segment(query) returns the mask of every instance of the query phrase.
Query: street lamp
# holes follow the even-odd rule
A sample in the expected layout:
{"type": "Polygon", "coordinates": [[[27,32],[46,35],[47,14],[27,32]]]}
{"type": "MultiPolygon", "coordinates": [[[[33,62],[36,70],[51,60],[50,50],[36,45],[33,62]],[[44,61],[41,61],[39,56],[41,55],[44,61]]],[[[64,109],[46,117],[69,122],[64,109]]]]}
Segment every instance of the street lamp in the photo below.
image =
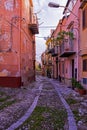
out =
{"type": "Polygon", "coordinates": [[[52,2],[49,2],[48,5],[49,7],[58,8],[60,7],[60,5],[56,3],[52,2]]]}
{"type": "Polygon", "coordinates": [[[58,4],[53,2],[49,2],[48,5],[49,7],[53,8],[57,8],[61,7],[66,9],[71,13],[77,18],[79,17],[68,8],[69,7],[62,6],[58,4]]]}

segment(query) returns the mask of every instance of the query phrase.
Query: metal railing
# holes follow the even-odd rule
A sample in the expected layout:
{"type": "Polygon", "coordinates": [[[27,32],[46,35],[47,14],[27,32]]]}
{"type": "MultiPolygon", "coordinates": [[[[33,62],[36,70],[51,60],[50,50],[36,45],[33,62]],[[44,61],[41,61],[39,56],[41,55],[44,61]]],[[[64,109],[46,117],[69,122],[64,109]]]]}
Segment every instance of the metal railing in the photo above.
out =
{"type": "Polygon", "coordinates": [[[74,48],[74,44],[72,40],[68,41],[70,42],[66,41],[68,42],[63,42],[60,46],[60,53],[66,52],[69,51],[73,51],[71,52],[75,51],[74,48]]]}

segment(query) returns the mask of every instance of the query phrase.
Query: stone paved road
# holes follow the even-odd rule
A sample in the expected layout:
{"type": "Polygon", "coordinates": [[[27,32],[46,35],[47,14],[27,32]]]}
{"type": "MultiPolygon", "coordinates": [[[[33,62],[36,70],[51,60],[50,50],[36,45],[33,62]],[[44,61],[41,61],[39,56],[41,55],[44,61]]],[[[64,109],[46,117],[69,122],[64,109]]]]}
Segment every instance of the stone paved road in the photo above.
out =
{"type": "MultiPolygon", "coordinates": [[[[15,123],[16,122],[20,120],[20,118],[24,116],[23,120],[24,119],[27,111],[31,106],[36,96],[37,97],[39,94],[39,99],[37,103],[37,107],[45,107],[55,109],[55,108],[57,109],[66,111],[65,106],[64,106],[62,101],[61,101],[60,97],[57,92],[61,93],[62,97],[68,102],[70,106],[70,111],[71,109],[74,113],[77,125],[77,129],[80,130],[87,130],[87,95],[81,96],[70,88],[69,88],[65,85],[61,83],[60,83],[56,80],[49,79],[44,77],[38,76],[36,82],[28,86],[20,88],[20,89],[1,88],[0,89],[0,126],[0,130],[5,130],[15,123]],[[39,86],[42,84],[42,87],[39,86]],[[73,100],[71,99],[75,99],[75,101],[73,100]],[[51,84],[52,82],[53,84],[53,85],[51,84]],[[56,90],[55,88],[56,85],[56,90]]],[[[46,122],[44,122],[44,125],[42,124],[41,130],[58,130],[53,127],[53,124],[46,122]]],[[[70,125],[68,119],[67,121],[68,117],[65,122],[64,126],[64,130],[73,130],[73,128],[68,125],[70,125]]],[[[21,126],[20,130],[31,130],[30,128],[30,124],[29,123],[25,125],[24,124],[23,129],[21,126]]],[[[44,113],[45,118],[49,119],[47,118],[50,116],[46,114],[48,113],[44,113]]],[[[62,127],[61,129],[57,129],[59,130],[63,130],[62,127]]],[[[31,129],[33,130],[35,129],[31,129]]],[[[39,130],[38,128],[37,130],[39,130]]],[[[71,125],[72,127],[72,124],[71,125]]]]}
{"type": "Polygon", "coordinates": [[[40,82],[41,81],[36,81],[38,82],[33,83],[30,85],[26,87],[27,86],[20,88],[13,89],[11,88],[4,88],[0,87],[0,130],[6,130],[6,128],[7,128],[12,124],[22,117],[26,112],[31,105],[34,100],[34,98],[38,95],[39,91],[39,89],[38,89],[40,85],[39,86],[40,82]]]}
{"type": "Polygon", "coordinates": [[[56,129],[60,130],[64,130],[65,126],[66,128],[67,120],[66,111],[56,91],[52,84],[50,82],[43,78],[39,78],[41,79],[42,88],[37,104],[35,111],[33,112],[30,118],[30,121],[24,124],[24,125],[17,129],[18,130],[25,130],[23,129],[30,130],[58,130],[56,129]],[[39,112],[37,111],[39,108],[39,112]]]}

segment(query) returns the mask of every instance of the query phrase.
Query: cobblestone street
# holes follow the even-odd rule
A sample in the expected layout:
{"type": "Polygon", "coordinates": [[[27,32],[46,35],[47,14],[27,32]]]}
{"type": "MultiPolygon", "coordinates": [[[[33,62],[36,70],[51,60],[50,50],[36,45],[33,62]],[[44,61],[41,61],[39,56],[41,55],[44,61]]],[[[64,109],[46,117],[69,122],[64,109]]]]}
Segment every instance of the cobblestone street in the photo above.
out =
{"type": "Polygon", "coordinates": [[[66,86],[66,85],[55,80],[40,76],[37,76],[36,81],[28,86],[24,86],[20,88],[16,89],[18,88],[13,89],[11,88],[4,88],[0,87],[0,130],[87,130],[87,95],[82,96],[78,93],[71,89],[73,88],[66,86]]]}
{"type": "Polygon", "coordinates": [[[30,0],[0,0],[0,130],[87,130],[87,0],[30,0]]]}

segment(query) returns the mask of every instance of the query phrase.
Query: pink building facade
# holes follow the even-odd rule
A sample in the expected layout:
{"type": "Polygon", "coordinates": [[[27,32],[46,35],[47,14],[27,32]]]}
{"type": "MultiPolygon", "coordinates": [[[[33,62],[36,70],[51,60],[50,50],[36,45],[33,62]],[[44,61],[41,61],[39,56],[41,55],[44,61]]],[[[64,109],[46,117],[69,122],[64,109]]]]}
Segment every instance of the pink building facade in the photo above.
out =
{"type": "Polygon", "coordinates": [[[19,87],[22,85],[26,84],[27,82],[35,79],[35,34],[39,33],[38,32],[38,26],[36,17],[33,12],[33,5],[32,0],[2,0],[0,3],[0,44],[0,86],[15,87],[19,87]]]}
{"type": "Polygon", "coordinates": [[[71,83],[71,79],[73,78],[80,82],[84,87],[85,88],[87,89],[87,2],[83,0],[68,0],[63,13],[65,16],[59,21],[57,26],[50,37],[51,40],[48,42],[47,40],[48,45],[47,49],[49,53],[47,54],[50,55],[51,55],[52,63],[52,78],[54,78],[58,79],[62,82],[65,83],[70,86],[72,85],[71,83]],[[68,33],[73,34],[73,38],[69,35],[64,36],[63,39],[62,38],[60,42],[59,35],[61,32],[64,33],[68,33]],[[51,48],[49,48],[49,46],[51,43],[51,48]]]}
{"type": "Polygon", "coordinates": [[[68,31],[73,33],[74,37],[74,39],[71,39],[70,37],[66,40],[60,45],[60,56],[61,60],[59,61],[63,61],[61,63],[61,73],[60,75],[61,79],[63,82],[69,84],[67,85],[71,85],[71,79],[74,78],[79,81],[80,80],[79,75],[79,53],[80,37],[79,33],[80,31],[80,19],[79,21],[80,16],[80,12],[79,8],[80,6],[80,2],[81,1],[77,0],[73,2],[72,0],[70,1],[68,1],[66,5],[66,9],[64,11],[65,14],[67,10],[68,12],[67,8],[69,8],[71,4],[71,9],[70,7],[71,12],[67,18],[66,17],[66,22],[61,26],[65,26],[64,31],[65,29],[68,33],[68,31]]]}

